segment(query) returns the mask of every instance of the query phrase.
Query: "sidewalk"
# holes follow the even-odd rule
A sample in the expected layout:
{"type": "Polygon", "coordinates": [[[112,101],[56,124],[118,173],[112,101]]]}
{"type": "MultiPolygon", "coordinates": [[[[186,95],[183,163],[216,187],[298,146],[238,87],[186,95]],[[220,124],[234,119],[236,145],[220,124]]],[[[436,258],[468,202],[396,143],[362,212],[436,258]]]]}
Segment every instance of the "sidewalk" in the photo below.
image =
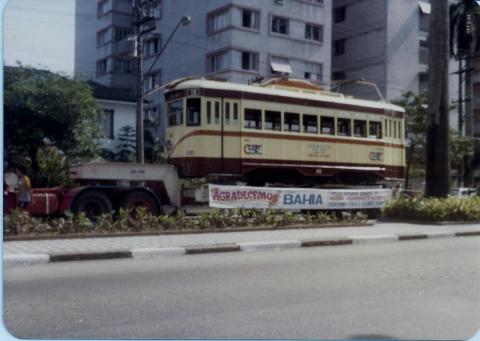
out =
{"type": "Polygon", "coordinates": [[[480,237],[480,224],[444,225],[426,225],[402,223],[378,223],[373,226],[299,229],[266,231],[224,232],[212,233],[171,235],[97,238],[26,241],[8,241],[3,243],[3,255],[4,266],[12,266],[28,264],[37,264],[60,261],[117,258],[148,258],[186,254],[193,254],[213,252],[252,251],[273,249],[316,246],[382,243],[416,239],[457,237],[475,235],[480,237]]]}

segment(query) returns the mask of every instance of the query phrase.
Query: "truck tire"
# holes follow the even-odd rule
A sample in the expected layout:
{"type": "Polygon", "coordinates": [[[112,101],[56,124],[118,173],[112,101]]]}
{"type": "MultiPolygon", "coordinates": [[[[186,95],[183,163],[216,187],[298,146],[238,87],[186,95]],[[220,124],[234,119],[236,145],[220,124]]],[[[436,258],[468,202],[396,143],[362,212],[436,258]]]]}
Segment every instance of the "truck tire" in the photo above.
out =
{"type": "Polygon", "coordinates": [[[109,198],[103,193],[99,191],[93,190],[88,190],[81,193],[78,197],[74,199],[72,206],[72,210],[75,215],[79,214],[82,212],[84,212],[88,219],[92,219],[100,215],[109,213],[113,210],[111,202],[109,198]]]}
{"type": "Polygon", "coordinates": [[[137,207],[143,207],[149,213],[153,215],[157,215],[159,213],[160,209],[157,204],[156,199],[150,194],[144,191],[140,190],[133,190],[125,195],[122,199],[120,203],[120,207],[132,213],[137,207]]]}

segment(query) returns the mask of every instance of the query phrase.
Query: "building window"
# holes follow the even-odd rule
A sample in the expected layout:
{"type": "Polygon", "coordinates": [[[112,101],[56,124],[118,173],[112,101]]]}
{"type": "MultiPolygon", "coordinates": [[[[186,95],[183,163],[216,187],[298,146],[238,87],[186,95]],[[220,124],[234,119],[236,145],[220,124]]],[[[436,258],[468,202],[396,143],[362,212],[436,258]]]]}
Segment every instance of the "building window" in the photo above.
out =
{"type": "Polygon", "coordinates": [[[334,50],[335,56],[341,55],[345,53],[345,39],[339,39],[341,40],[336,40],[334,43],[334,50]]]}
{"type": "Polygon", "coordinates": [[[124,14],[131,14],[132,12],[132,0],[115,0],[113,3],[113,9],[116,13],[117,12],[124,14]]]}
{"type": "Polygon", "coordinates": [[[313,81],[321,81],[322,79],[322,64],[312,63],[305,62],[305,67],[304,78],[313,81]]]}
{"type": "Polygon", "coordinates": [[[107,72],[107,59],[102,59],[104,60],[97,61],[97,63],[96,68],[97,74],[103,74],[107,72]]]}
{"type": "Polygon", "coordinates": [[[271,55],[271,60],[270,64],[271,68],[271,73],[274,74],[284,75],[288,75],[292,73],[292,68],[291,68],[289,59],[280,57],[272,56],[271,55]]]}
{"type": "Polygon", "coordinates": [[[300,132],[300,115],[296,113],[285,113],[284,116],[284,131],[293,132],[300,132]]]}
{"type": "MultiPolygon", "coordinates": [[[[429,90],[428,89],[428,73],[419,73],[419,88],[420,92],[429,90]]],[[[474,97],[475,99],[475,96],[474,97]]]]}
{"type": "Polygon", "coordinates": [[[145,89],[146,91],[150,91],[153,90],[161,85],[161,72],[159,71],[154,71],[144,76],[146,77],[145,82],[145,89]]]}
{"type": "Polygon", "coordinates": [[[106,44],[111,41],[111,32],[110,28],[107,28],[97,33],[97,47],[100,47],[106,44]]]}
{"type": "Polygon", "coordinates": [[[276,16],[272,16],[271,29],[272,32],[275,33],[287,35],[289,34],[289,23],[288,19],[276,16]]]}
{"type": "Polygon", "coordinates": [[[149,39],[148,39],[145,44],[145,56],[148,57],[158,54],[160,49],[160,38],[158,37],[154,37],[149,39]]]}
{"type": "Polygon", "coordinates": [[[157,121],[158,113],[158,108],[156,107],[149,107],[151,108],[146,108],[144,112],[144,118],[145,120],[149,120],[153,122],[157,121]]]}
{"type": "Polygon", "coordinates": [[[186,120],[187,126],[199,126],[201,121],[200,118],[201,99],[199,98],[188,98],[187,101],[187,116],[186,120]]]}
{"type": "Polygon", "coordinates": [[[241,68],[244,70],[258,70],[258,53],[250,52],[243,51],[242,53],[241,51],[241,68]]]}
{"type": "Polygon", "coordinates": [[[306,133],[318,134],[318,116],[314,115],[306,115],[304,114],[302,118],[303,120],[303,131],[306,133]]]}
{"type": "Polygon", "coordinates": [[[259,11],[250,10],[244,9],[242,9],[242,27],[251,29],[255,30],[259,30],[259,11]]]}
{"type": "Polygon", "coordinates": [[[330,117],[322,116],[320,120],[321,128],[321,134],[331,135],[335,135],[335,121],[334,117],[330,117]]]}
{"type": "Polygon", "coordinates": [[[262,129],[262,112],[261,110],[253,109],[245,109],[244,114],[244,126],[245,128],[254,129],[262,129]]]}
{"type": "Polygon", "coordinates": [[[227,68],[227,53],[225,52],[221,52],[210,55],[207,56],[207,73],[212,73],[221,71],[227,68]]]}
{"type": "Polygon", "coordinates": [[[276,111],[265,111],[265,129],[269,130],[280,131],[281,129],[281,113],[276,111]]]}
{"type": "Polygon", "coordinates": [[[318,25],[309,24],[305,24],[305,39],[320,42],[324,41],[323,40],[323,27],[318,25]]]}
{"type": "Polygon", "coordinates": [[[113,61],[113,66],[112,71],[116,73],[132,73],[133,71],[133,69],[131,61],[129,60],[122,59],[118,58],[114,58],[113,61]]]}
{"type": "Polygon", "coordinates": [[[114,110],[110,109],[106,109],[101,112],[97,114],[97,121],[103,134],[103,137],[109,139],[113,139],[114,137],[114,110]]]}
{"type": "Polygon", "coordinates": [[[110,11],[111,11],[111,1],[109,0],[103,0],[97,3],[97,17],[99,18],[105,15],[110,11]]]}
{"type": "Polygon", "coordinates": [[[183,125],[183,101],[182,99],[169,103],[168,106],[168,120],[169,126],[174,126],[183,125]]]}
{"type": "Polygon", "coordinates": [[[349,119],[338,118],[337,123],[338,127],[337,131],[339,136],[351,136],[351,120],[349,119]]]}
{"type": "Polygon", "coordinates": [[[228,10],[219,11],[207,15],[207,33],[210,34],[220,31],[230,26],[231,24],[231,12],[227,9],[228,10]]]}
{"type": "Polygon", "coordinates": [[[337,23],[342,22],[346,20],[346,6],[342,6],[334,9],[334,19],[335,23],[337,23]]]}
{"type": "Polygon", "coordinates": [[[116,41],[120,41],[126,39],[132,32],[132,30],[128,28],[120,28],[116,27],[115,29],[114,27],[114,40],[116,41]]]}
{"type": "Polygon", "coordinates": [[[333,72],[332,78],[334,79],[332,80],[346,80],[346,73],[343,71],[336,71],[338,72],[333,72]]]}

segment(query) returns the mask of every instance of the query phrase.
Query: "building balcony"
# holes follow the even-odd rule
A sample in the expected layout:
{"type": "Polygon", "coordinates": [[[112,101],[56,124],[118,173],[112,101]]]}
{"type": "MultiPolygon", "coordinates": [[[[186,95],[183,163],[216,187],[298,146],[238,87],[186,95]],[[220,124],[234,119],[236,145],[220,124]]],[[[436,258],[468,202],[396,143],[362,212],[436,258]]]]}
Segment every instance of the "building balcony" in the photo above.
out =
{"type": "Polygon", "coordinates": [[[133,40],[127,40],[125,39],[120,41],[114,42],[112,44],[112,48],[111,50],[113,55],[118,55],[126,57],[129,56],[133,57],[134,56],[135,48],[135,41],[133,40]]]}
{"type": "Polygon", "coordinates": [[[97,48],[97,59],[101,59],[112,56],[132,57],[133,59],[135,48],[135,42],[132,40],[127,40],[123,40],[106,44],[97,48]]]}

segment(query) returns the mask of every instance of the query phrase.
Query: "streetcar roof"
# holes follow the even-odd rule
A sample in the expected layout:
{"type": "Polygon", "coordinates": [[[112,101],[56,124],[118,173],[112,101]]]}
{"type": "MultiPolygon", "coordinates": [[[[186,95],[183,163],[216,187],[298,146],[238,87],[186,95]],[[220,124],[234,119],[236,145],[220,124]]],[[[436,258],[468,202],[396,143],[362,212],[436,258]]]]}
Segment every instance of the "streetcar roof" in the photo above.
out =
{"type": "Polygon", "coordinates": [[[273,95],[312,100],[324,101],[333,103],[346,104],[377,109],[383,109],[401,112],[405,112],[404,108],[387,102],[359,99],[345,96],[342,94],[331,93],[320,91],[314,93],[310,90],[306,91],[301,89],[296,90],[283,87],[252,85],[241,84],[222,81],[218,81],[203,79],[195,79],[187,78],[185,79],[175,80],[166,85],[167,90],[166,92],[178,90],[197,88],[244,92],[268,95],[273,95]]]}

